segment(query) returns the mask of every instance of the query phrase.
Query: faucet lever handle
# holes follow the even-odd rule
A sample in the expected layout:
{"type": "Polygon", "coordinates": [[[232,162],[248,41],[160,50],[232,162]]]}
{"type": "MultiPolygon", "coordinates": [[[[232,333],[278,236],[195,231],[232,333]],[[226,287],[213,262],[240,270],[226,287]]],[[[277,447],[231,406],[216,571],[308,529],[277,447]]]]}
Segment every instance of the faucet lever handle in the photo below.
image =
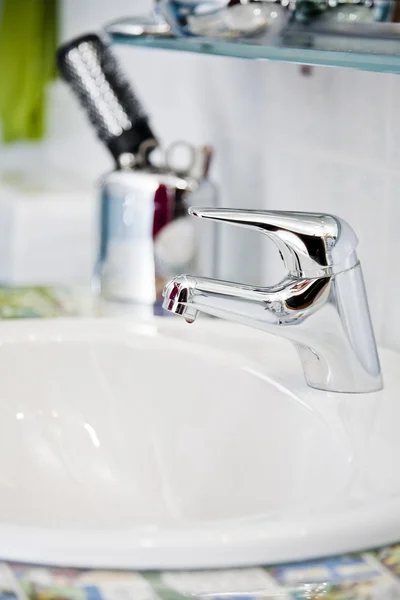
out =
{"type": "Polygon", "coordinates": [[[355,250],[358,242],[355,232],[345,220],[333,215],[318,213],[286,211],[266,211],[250,210],[201,208],[193,207],[189,209],[189,214],[201,218],[230,223],[262,232],[272,239],[278,247],[286,267],[291,275],[298,278],[309,278],[326,277],[354,267],[358,262],[355,250]]]}

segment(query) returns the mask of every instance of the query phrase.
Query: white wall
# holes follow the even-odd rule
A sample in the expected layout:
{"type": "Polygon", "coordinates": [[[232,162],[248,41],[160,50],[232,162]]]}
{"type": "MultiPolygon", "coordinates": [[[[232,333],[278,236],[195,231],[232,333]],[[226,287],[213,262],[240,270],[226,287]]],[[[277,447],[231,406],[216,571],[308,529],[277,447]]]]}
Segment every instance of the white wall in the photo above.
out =
{"type": "MultiPolygon", "coordinates": [[[[359,255],[363,263],[375,326],[381,343],[400,348],[400,322],[396,317],[396,285],[400,240],[396,224],[396,215],[400,220],[400,205],[397,192],[400,181],[396,166],[400,156],[400,120],[396,101],[400,93],[400,79],[396,76],[324,68],[314,69],[310,76],[303,75],[299,66],[248,61],[121,47],[116,49],[124,67],[151,114],[154,128],[165,144],[175,139],[186,139],[195,143],[213,143],[217,152],[214,173],[222,188],[222,203],[226,206],[327,211],[341,215],[352,224],[360,239],[359,255]]],[[[112,165],[107,153],[99,144],[72,96],[60,81],[51,91],[50,138],[41,146],[40,157],[50,164],[62,164],[93,182],[112,165]]],[[[271,244],[251,232],[223,229],[223,262],[220,275],[249,282],[272,283],[280,276],[279,259],[271,244]]],[[[146,12],[150,3],[144,0],[63,0],[63,39],[94,29],[116,17],[146,12]]]]}

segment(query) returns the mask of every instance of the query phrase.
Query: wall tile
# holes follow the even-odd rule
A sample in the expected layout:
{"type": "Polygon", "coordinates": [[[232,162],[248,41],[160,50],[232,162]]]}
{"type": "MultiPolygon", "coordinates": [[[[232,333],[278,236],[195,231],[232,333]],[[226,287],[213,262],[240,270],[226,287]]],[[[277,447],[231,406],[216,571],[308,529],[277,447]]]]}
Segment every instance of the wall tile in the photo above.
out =
{"type": "Polygon", "coordinates": [[[395,171],[399,171],[400,157],[400,114],[399,110],[400,102],[400,79],[398,75],[389,75],[387,76],[390,87],[390,99],[388,113],[386,136],[387,134],[388,154],[388,166],[395,171]]]}
{"type": "Polygon", "coordinates": [[[309,148],[324,152],[328,155],[338,155],[353,162],[386,162],[386,142],[385,133],[391,86],[389,77],[384,74],[352,71],[348,69],[313,68],[309,76],[302,75],[298,65],[276,63],[267,67],[270,120],[268,130],[282,136],[286,142],[301,148],[309,148]]]}
{"type": "Polygon", "coordinates": [[[392,176],[388,184],[388,204],[385,216],[380,211],[380,217],[385,217],[387,231],[384,237],[385,253],[381,268],[385,274],[384,286],[381,290],[382,316],[382,341],[384,345],[400,351],[400,268],[399,264],[400,248],[400,175],[398,174],[392,176]]]}
{"type": "MultiPolygon", "coordinates": [[[[251,142],[237,144],[233,137],[219,139],[218,152],[216,156],[215,173],[220,191],[220,206],[226,207],[262,209],[264,204],[263,179],[263,165],[262,154],[259,150],[259,145],[251,142]]],[[[221,255],[220,276],[225,279],[242,281],[243,283],[258,284],[262,283],[260,276],[260,258],[262,254],[262,240],[260,235],[252,231],[230,225],[220,224],[219,229],[221,236],[221,255]]]]}

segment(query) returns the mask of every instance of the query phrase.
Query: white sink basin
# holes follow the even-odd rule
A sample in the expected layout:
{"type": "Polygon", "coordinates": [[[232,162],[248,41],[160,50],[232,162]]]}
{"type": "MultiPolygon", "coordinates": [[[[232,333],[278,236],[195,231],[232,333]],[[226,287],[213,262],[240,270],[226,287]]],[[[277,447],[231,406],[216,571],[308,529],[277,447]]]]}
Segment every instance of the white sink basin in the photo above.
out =
{"type": "Polygon", "coordinates": [[[114,319],[4,322],[0,324],[0,557],[11,560],[94,567],[163,568],[207,567],[281,562],[375,546],[400,539],[400,472],[397,465],[400,448],[400,359],[395,353],[381,351],[386,388],[381,392],[365,395],[330,394],[307,388],[296,353],[289,343],[261,332],[215,320],[201,320],[191,328],[180,319],[164,318],[146,324],[114,319]]]}

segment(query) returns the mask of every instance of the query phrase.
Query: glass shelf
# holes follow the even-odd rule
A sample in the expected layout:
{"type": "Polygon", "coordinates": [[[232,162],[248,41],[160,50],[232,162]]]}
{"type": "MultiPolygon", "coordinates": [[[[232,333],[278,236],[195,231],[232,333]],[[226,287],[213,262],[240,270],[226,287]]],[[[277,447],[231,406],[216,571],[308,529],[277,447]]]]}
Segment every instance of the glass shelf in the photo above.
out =
{"type": "Polygon", "coordinates": [[[259,38],[236,39],[217,39],[190,37],[174,37],[169,33],[165,24],[158,24],[155,28],[139,26],[140,19],[127,19],[112,24],[106,28],[114,43],[130,44],[134,46],[249,59],[260,59],[289,62],[309,65],[352,68],[361,70],[394,73],[400,73],[400,23],[382,23],[332,24],[328,26],[314,25],[305,27],[298,24],[289,24],[278,35],[266,34],[259,38]]]}

